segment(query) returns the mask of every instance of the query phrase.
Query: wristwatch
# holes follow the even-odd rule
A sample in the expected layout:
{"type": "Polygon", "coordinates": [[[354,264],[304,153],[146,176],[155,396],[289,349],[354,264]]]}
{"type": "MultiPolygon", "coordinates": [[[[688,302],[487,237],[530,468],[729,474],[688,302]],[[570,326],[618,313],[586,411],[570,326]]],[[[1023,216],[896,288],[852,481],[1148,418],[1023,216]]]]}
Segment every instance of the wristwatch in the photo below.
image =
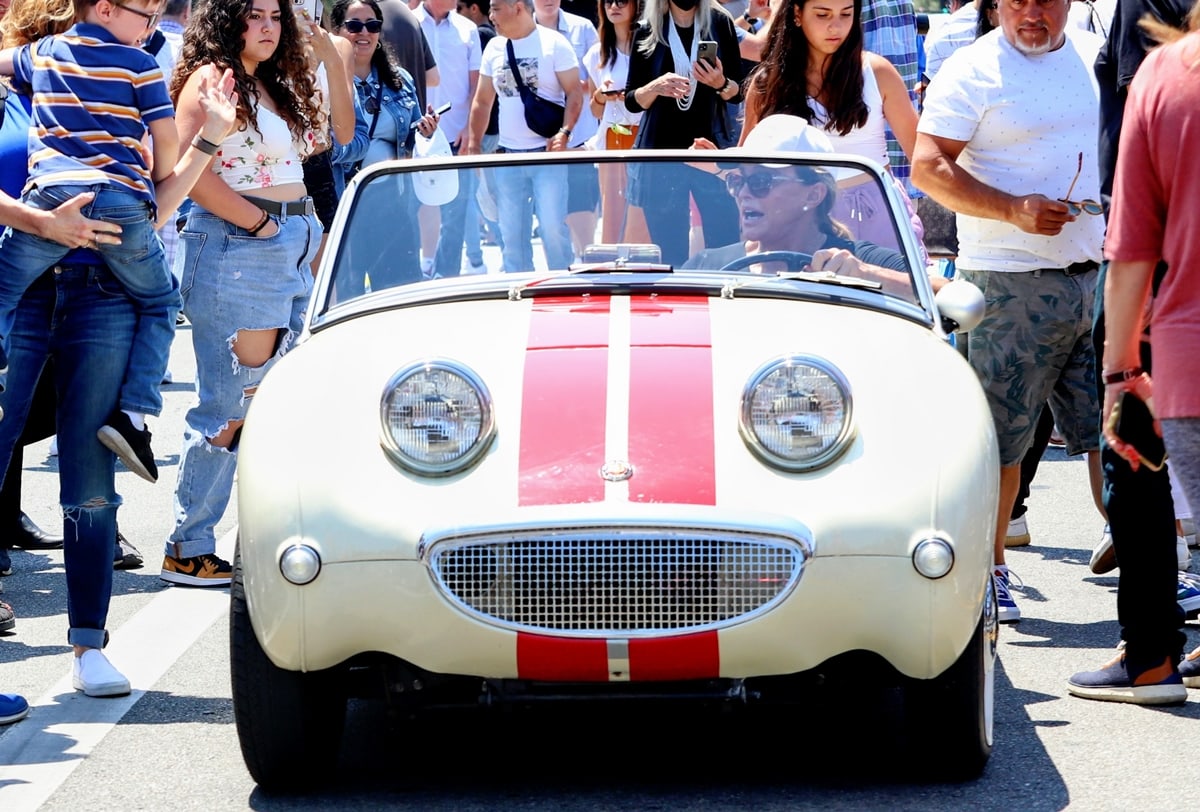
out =
{"type": "Polygon", "coordinates": [[[1139,366],[1110,373],[1106,371],[1102,374],[1102,380],[1105,385],[1112,385],[1121,383],[1141,376],[1144,372],[1143,368],[1139,366]]]}
{"type": "Polygon", "coordinates": [[[572,129],[566,127],[562,127],[558,132],[565,135],[569,138],[572,133],[572,129]]]}
{"type": "Polygon", "coordinates": [[[755,18],[751,16],[751,15],[748,9],[742,15],[743,21],[749,26],[753,26],[755,18]]]}

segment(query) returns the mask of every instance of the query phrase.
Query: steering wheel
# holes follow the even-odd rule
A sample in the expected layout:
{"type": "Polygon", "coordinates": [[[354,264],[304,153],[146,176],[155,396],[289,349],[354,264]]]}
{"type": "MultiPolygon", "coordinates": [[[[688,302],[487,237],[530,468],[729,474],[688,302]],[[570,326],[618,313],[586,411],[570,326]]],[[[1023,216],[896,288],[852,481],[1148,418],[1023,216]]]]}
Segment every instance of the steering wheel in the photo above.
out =
{"type": "Polygon", "coordinates": [[[813,258],[811,254],[800,252],[778,250],[750,254],[732,261],[718,270],[723,271],[730,271],[741,270],[755,264],[770,262],[785,262],[789,271],[801,271],[812,262],[813,258]]]}

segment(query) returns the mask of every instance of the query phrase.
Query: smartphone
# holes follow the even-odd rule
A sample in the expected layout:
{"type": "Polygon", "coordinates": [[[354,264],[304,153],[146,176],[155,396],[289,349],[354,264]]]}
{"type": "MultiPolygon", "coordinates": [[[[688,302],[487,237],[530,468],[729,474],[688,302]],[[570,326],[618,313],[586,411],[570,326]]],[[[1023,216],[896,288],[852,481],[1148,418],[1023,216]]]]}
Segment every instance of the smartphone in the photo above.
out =
{"type": "Polygon", "coordinates": [[[624,89],[617,88],[619,89],[609,89],[600,91],[602,95],[609,96],[616,96],[624,92],[624,89]]]}
{"type": "Polygon", "coordinates": [[[715,67],[718,54],[718,45],[716,41],[709,41],[701,40],[698,44],[698,53],[697,55],[698,61],[705,61],[710,68],[715,67]]]}
{"type": "Polygon", "coordinates": [[[1141,462],[1153,472],[1161,469],[1167,457],[1164,441],[1154,430],[1154,419],[1146,403],[1131,391],[1127,390],[1120,393],[1109,418],[1108,426],[1116,436],[1136,450],[1141,462]]]}
{"type": "MultiPolygon", "coordinates": [[[[434,114],[439,116],[443,115],[452,108],[452,104],[448,102],[434,110],[434,114]]],[[[419,118],[410,125],[410,129],[416,129],[421,118],[419,118]]]]}
{"type": "Polygon", "coordinates": [[[322,0],[292,0],[292,9],[299,25],[307,21],[319,23],[324,9],[322,0]]]}

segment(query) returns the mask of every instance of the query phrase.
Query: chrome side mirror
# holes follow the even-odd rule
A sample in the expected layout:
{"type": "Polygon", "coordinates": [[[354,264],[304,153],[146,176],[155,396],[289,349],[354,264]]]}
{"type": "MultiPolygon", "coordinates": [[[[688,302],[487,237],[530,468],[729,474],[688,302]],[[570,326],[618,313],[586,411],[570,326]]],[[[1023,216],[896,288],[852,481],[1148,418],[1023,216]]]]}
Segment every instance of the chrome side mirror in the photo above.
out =
{"type": "Polygon", "coordinates": [[[968,332],[979,324],[985,315],[986,303],[982,291],[972,283],[964,280],[955,280],[943,286],[935,297],[935,303],[939,313],[943,329],[948,334],[955,332],[968,332]]]}

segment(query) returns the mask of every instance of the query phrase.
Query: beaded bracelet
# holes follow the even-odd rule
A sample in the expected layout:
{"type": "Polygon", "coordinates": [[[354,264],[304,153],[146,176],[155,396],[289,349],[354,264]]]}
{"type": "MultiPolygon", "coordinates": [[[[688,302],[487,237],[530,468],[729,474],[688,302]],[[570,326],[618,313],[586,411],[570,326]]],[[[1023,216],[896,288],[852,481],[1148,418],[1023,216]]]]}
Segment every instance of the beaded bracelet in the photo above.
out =
{"type": "Polygon", "coordinates": [[[269,213],[262,209],[262,218],[252,228],[248,229],[248,233],[252,236],[257,236],[260,231],[266,226],[270,218],[269,213]]]}

